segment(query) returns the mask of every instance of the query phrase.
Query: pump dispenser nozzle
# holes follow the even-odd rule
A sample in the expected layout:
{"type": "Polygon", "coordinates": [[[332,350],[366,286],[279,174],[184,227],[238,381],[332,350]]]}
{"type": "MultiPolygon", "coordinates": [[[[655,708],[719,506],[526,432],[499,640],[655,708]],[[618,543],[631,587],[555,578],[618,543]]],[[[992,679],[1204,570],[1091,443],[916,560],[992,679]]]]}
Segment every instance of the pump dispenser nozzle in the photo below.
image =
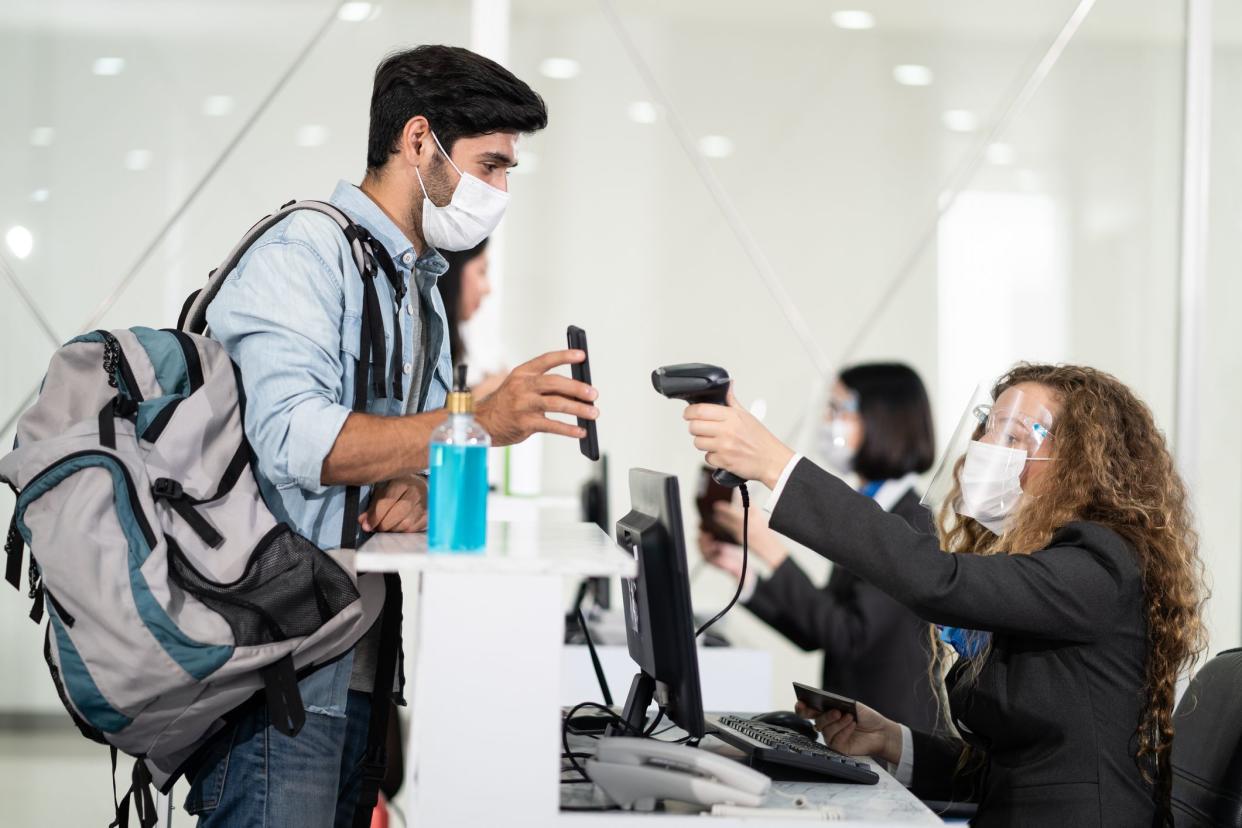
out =
{"type": "Polygon", "coordinates": [[[459,364],[454,371],[454,390],[447,395],[446,408],[450,414],[465,414],[473,412],[473,398],[470,390],[466,383],[467,369],[466,364],[459,364]]]}

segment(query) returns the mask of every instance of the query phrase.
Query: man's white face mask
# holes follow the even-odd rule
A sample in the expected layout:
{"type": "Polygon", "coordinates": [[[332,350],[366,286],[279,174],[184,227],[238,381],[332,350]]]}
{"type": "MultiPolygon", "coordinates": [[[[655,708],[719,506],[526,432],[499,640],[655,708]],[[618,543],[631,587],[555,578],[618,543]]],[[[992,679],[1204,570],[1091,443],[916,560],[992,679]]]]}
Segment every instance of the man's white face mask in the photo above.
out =
{"type": "Polygon", "coordinates": [[[415,171],[424,194],[422,210],[422,231],[427,243],[438,250],[459,251],[470,249],[492,234],[502,218],[508,204],[509,194],[457,168],[433,132],[432,136],[440,152],[460,177],[449,203],[442,207],[436,205],[426,196],[426,189],[417,166],[415,171]]]}

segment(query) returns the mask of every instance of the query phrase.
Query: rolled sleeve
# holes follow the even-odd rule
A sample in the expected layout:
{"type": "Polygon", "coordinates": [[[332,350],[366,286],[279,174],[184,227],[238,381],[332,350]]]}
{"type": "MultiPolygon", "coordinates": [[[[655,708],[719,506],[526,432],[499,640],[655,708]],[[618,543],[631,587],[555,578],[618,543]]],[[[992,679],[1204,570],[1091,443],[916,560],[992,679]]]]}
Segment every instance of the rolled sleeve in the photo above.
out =
{"type": "Polygon", "coordinates": [[[322,466],[351,410],[343,404],[341,333],[344,305],[340,268],[331,268],[315,248],[301,240],[281,238],[262,242],[251,250],[211,304],[207,316],[211,331],[239,367],[246,395],[245,430],[257,457],[260,472],[277,487],[295,485],[315,494],[326,490],[321,484],[322,466]]]}

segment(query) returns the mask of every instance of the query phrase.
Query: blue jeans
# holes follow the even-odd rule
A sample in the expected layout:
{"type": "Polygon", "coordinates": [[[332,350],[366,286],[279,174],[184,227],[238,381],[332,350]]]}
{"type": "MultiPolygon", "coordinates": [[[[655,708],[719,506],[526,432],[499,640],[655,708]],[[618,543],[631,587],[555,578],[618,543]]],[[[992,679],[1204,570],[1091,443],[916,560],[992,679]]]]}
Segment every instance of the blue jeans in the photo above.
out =
{"type": "Polygon", "coordinates": [[[361,782],[361,763],[365,752],[371,702],[368,694],[347,690],[353,658],[347,657],[299,681],[307,713],[304,726],[296,737],[289,737],[270,727],[267,707],[260,704],[217,737],[200,769],[195,773],[185,804],[186,812],[199,817],[198,828],[350,828],[361,782]]]}

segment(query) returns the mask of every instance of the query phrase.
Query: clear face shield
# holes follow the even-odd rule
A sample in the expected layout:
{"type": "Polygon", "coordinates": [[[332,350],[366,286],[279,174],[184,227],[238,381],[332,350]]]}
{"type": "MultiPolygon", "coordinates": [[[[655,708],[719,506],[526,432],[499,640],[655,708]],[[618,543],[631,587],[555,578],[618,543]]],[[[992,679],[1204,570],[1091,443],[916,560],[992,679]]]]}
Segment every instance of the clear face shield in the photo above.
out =
{"type": "Polygon", "coordinates": [[[972,397],[952,437],[945,454],[921,502],[937,516],[947,502],[957,514],[976,519],[996,535],[1002,534],[1011,522],[1022,499],[1022,477],[1028,463],[1053,459],[1053,416],[1044,405],[1017,388],[1008,388],[994,401],[990,389],[980,386],[972,397]]]}

